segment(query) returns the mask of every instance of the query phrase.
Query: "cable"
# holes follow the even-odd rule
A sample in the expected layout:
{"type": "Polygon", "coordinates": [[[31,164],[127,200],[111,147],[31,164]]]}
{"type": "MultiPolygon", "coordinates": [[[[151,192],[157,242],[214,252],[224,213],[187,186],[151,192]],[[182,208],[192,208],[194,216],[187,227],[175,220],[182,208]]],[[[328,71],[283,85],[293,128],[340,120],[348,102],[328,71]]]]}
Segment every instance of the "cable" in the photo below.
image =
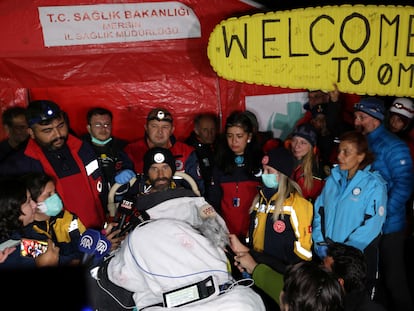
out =
{"type": "Polygon", "coordinates": [[[173,279],[184,278],[195,275],[209,273],[217,272],[224,273],[229,276],[229,272],[224,270],[219,270],[215,269],[209,270],[205,270],[188,274],[186,274],[178,276],[172,276],[155,273],[153,273],[144,269],[139,263],[133,255],[132,249],[131,247],[130,240],[128,237],[127,241],[129,250],[138,268],[145,273],[153,276],[173,279]]]}

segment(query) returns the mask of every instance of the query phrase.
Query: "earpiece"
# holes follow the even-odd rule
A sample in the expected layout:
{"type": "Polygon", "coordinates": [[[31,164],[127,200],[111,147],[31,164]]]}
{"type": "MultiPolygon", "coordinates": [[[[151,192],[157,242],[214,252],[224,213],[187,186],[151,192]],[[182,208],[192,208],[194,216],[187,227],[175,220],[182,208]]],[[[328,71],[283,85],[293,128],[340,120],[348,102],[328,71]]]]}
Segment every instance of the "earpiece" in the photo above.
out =
{"type": "Polygon", "coordinates": [[[248,138],[247,143],[250,143],[252,141],[249,139],[248,138]]]}

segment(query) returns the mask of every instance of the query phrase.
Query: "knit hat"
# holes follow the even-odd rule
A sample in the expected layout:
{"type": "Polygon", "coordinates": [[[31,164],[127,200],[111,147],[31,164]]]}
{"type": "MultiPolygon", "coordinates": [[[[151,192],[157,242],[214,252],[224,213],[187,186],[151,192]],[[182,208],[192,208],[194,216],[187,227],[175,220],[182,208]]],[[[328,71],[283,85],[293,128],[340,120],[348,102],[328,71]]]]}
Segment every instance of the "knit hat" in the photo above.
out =
{"type": "Polygon", "coordinates": [[[150,149],[144,154],[144,174],[147,175],[150,168],[152,164],[157,163],[166,163],[171,167],[173,175],[175,174],[176,168],[175,159],[173,155],[170,150],[165,148],[159,147],[155,147],[150,149]]]}
{"type": "Polygon", "coordinates": [[[383,121],[384,119],[385,108],[384,103],[381,99],[374,97],[368,97],[360,100],[360,102],[355,104],[354,107],[354,111],[360,111],[365,113],[378,120],[383,121]]]}
{"type": "Polygon", "coordinates": [[[412,119],[414,116],[414,104],[412,100],[408,98],[396,98],[392,104],[390,108],[390,112],[400,115],[409,119],[412,119]]]}
{"type": "Polygon", "coordinates": [[[296,127],[292,134],[292,137],[297,136],[301,137],[305,139],[313,146],[315,146],[317,142],[317,133],[315,129],[311,124],[307,123],[304,123],[296,127]]]}
{"type": "Polygon", "coordinates": [[[150,120],[165,121],[172,123],[173,123],[173,119],[171,114],[167,109],[161,108],[154,108],[148,113],[147,118],[147,122],[152,121],[150,120]]]}
{"type": "Polygon", "coordinates": [[[273,149],[272,149],[263,157],[262,162],[263,165],[267,165],[275,169],[280,172],[289,177],[292,175],[294,168],[294,158],[292,154],[288,150],[283,147],[278,147],[273,149]]]}
{"type": "Polygon", "coordinates": [[[26,116],[28,123],[30,127],[37,123],[53,120],[52,119],[58,118],[62,116],[62,112],[60,108],[57,104],[52,101],[48,100],[36,100],[31,102],[30,102],[26,110],[26,116]]]}

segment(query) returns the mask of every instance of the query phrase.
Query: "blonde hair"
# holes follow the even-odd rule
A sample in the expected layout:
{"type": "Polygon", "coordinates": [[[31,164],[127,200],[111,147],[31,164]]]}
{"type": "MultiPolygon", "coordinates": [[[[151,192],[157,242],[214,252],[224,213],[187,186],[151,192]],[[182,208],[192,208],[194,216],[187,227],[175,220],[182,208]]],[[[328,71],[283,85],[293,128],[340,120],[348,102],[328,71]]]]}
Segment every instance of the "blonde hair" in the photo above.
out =
{"type": "Polygon", "coordinates": [[[307,154],[303,157],[302,164],[304,179],[304,188],[308,190],[312,189],[313,187],[314,182],[313,175],[313,166],[316,165],[316,158],[314,154],[312,147],[307,154]]]}
{"type": "Polygon", "coordinates": [[[276,198],[274,204],[273,221],[277,221],[280,215],[282,214],[282,218],[283,216],[282,210],[284,201],[292,194],[290,193],[297,193],[301,195],[302,197],[302,192],[300,186],[294,181],[285,175],[279,172],[279,186],[276,198]]]}

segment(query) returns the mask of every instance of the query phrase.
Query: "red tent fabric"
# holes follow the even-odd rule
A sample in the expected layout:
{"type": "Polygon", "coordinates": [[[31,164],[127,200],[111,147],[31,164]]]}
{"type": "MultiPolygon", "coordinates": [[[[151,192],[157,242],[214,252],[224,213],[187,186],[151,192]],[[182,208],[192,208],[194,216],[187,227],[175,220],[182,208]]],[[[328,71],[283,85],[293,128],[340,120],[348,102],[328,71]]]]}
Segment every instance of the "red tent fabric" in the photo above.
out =
{"type": "MultiPolygon", "coordinates": [[[[157,1],[128,0],[120,1],[108,0],[90,1],[63,0],[58,2],[49,0],[20,0],[16,1],[0,1],[0,39],[3,43],[0,47],[0,112],[12,105],[26,105],[28,100],[47,99],[55,101],[68,113],[71,127],[77,134],[81,135],[86,132],[86,111],[93,106],[102,106],[110,109],[114,115],[113,135],[132,141],[143,136],[145,118],[148,111],[160,105],[172,111],[175,121],[175,134],[180,139],[186,137],[192,129],[192,119],[195,114],[202,112],[215,112],[221,116],[223,122],[228,114],[234,109],[244,109],[245,96],[293,92],[298,90],[252,85],[224,80],[218,77],[211,67],[207,56],[208,37],[216,25],[226,18],[257,13],[260,8],[239,0],[207,0],[157,1]],[[199,22],[201,36],[181,39],[70,45],[62,46],[46,46],[44,36],[45,28],[41,21],[40,9],[55,6],[63,10],[80,5],[104,5],[173,5],[184,6],[193,11],[199,22]]],[[[59,27],[59,20],[54,19],[49,28],[59,27]]],[[[4,138],[4,133],[0,128],[0,138],[4,138]]],[[[101,19],[106,17],[97,15],[101,19]]]]}
{"type": "MultiPolygon", "coordinates": [[[[86,130],[86,111],[93,106],[105,106],[114,112],[114,135],[133,141],[144,134],[143,124],[147,112],[153,107],[164,106],[171,110],[176,120],[176,135],[180,138],[186,137],[192,126],[191,119],[197,112],[209,111],[227,114],[230,109],[242,107],[243,101],[242,94],[244,89],[239,84],[221,81],[211,69],[206,53],[209,35],[216,24],[228,17],[247,14],[258,9],[242,2],[234,0],[207,0],[203,1],[185,0],[180,2],[192,9],[201,23],[201,38],[132,42],[46,47],[44,41],[42,27],[39,16],[39,7],[55,6],[57,1],[39,0],[22,0],[17,2],[9,1],[0,1],[1,25],[0,40],[4,43],[0,47],[0,93],[2,110],[11,105],[25,105],[28,99],[50,99],[55,101],[68,112],[71,126],[76,133],[83,134],[86,130]]],[[[59,6],[72,6],[79,5],[79,1],[71,0],[59,1],[59,6]]],[[[118,1],[88,1],[81,4],[114,4],[118,1]]],[[[122,3],[148,3],[157,1],[122,1],[122,3]]]]}

